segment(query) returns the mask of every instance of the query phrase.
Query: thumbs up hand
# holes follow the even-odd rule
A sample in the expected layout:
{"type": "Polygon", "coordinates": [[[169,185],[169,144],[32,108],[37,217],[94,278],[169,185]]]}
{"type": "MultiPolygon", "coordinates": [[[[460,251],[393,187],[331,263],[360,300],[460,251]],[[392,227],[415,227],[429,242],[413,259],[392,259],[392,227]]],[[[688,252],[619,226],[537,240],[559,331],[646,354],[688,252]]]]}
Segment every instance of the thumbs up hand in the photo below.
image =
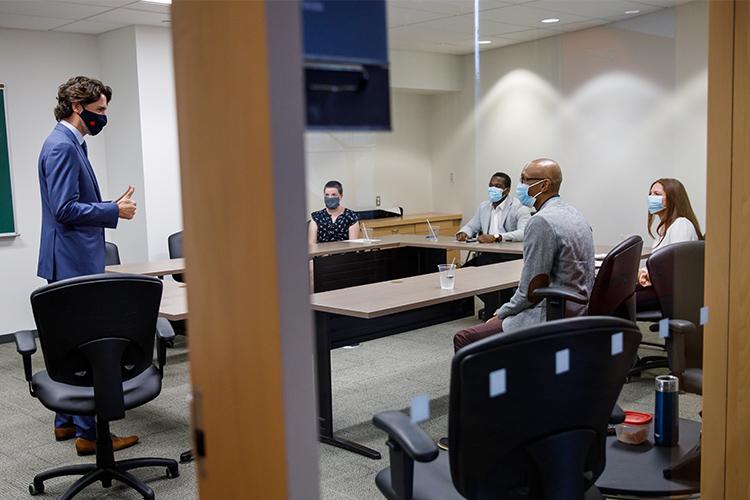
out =
{"type": "Polygon", "coordinates": [[[114,202],[117,204],[120,218],[129,220],[133,218],[135,214],[136,210],[136,204],[131,198],[134,193],[134,186],[129,186],[125,193],[114,202]]]}

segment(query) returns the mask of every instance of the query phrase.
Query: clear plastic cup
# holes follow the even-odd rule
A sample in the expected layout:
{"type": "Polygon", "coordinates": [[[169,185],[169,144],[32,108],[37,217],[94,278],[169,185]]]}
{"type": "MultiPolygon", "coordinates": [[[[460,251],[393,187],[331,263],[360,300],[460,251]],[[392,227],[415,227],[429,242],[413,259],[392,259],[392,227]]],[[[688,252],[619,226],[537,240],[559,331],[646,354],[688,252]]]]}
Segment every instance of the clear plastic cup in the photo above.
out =
{"type": "Polygon", "coordinates": [[[426,238],[433,241],[437,241],[439,234],[440,230],[440,226],[434,225],[431,226],[432,231],[430,230],[430,226],[428,226],[427,231],[426,238]]]}
{"type": "Polygon", "coordinates": [[[455,264],[440,264],[438,265],[440,280],[440,285],[443,290],[453,290],[455,283],[455,264]]]}

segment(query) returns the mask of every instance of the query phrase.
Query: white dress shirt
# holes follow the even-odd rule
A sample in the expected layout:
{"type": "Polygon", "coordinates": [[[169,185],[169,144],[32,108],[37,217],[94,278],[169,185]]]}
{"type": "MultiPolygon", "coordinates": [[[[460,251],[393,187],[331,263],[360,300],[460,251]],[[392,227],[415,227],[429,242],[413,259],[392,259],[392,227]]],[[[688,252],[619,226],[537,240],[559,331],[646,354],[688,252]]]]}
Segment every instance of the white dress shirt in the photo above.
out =
{"type": "Polygon", "coordinates": [[[489,234],[492,235],[503,233],[505,232],[503,223],[505,218],[505,211],[507,210],[509,197],[506,196],[504,200],[496,207],[493,207],[491,211],[491,216],[489,228],[489,234]]]}
{"type": "Polygon", "coordinates": [[[83,144],[84,140],[84,137],[77,128],[67,121],[61,119],[59,123],[63,125],[73,132],[79,143],[79,144],[83,144]]]}

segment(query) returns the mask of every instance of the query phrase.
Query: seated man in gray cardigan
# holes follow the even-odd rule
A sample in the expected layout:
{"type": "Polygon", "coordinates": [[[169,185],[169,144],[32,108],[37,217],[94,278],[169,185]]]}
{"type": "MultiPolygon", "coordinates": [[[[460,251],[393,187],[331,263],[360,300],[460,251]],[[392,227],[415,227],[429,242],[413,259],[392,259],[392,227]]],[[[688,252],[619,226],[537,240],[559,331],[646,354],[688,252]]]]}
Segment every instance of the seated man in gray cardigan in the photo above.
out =
{"type": "MultiPolygon", "coordinates": [[[[456,233],[456,239],[461,242],[476,235],[479,243],[493,243],[503,241],[523,241],[525,228],[531,216],[529,208],[521,204],[515,196],[510,195],[511,183],[510,177],[502,172],[497,172],[490,178],[488,190],[488,199],[482,202],[472,219],[456,233]]],[[[478,297],[484,302],[484,308],[480,313],[480,318],[486,320],[492,317],[499,306],[510,300],[514,290],[510,289],[498,292],[483,294],[478,297]]],[[[498,253],[478,251],[476,256],[465,263],[463,267],[472,266],[481,266],[521,258],[498,253]]]]}
{"type": "MultiPolygon", "coordinates": [[[[539,287],[554,286],[570,287],[586,296],[590,294],[595,277],[594,252],[592,229],[581,213],[560,198],[559,193],[562,177],[561,169],[557,163],[548,159],[537,159],[526,165],[521,174],[521,182],[517,187],[516,193],[519,200],[525,206],[534,206],[538,212],[529,220],[524,233],[524,265],[518,288],[510,301],[506,303],[484,324],[462,330],[454,336],[454,348],[457,350],[473,342],[497,333],[514,331],[544,322],[546,318],[545,302],[533,299],[533,290],[539,287]]],[[[586,306],[576,305],[577,309],[570,310],[574,314],[585,314],[586,306]]]]}

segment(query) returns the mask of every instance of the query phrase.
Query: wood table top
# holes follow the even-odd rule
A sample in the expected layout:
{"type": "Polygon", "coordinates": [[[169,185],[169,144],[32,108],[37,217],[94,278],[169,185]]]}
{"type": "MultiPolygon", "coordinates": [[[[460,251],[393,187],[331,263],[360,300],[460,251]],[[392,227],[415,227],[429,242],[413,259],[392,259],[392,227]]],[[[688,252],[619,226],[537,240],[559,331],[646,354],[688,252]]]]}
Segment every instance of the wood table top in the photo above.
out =
{"type": "Polygon", "coordinates": [[[162,276],[183,273],[185,272],[185,262],[184,258],[178,258],[174,259],[168,259],[139,263],[114,265],[106,267],[106,272],[119,273],[136,274],[154,276],[162,276]]]}
{"type": "Polygon", "coordinates": [[[486,266],[461,268],[455,271],[455,288],[451,290],[442,290],[440,284],[439,273],[435,273],[317,293],[311,295],[312,310],[362,318],[373,318],[451,301],[484,293],[515,287],[518,283],[523,265],[521,259],[486,266]]]}
{"type": "Polygon", "coordinates": [[[188,310],[186,292],[186,284],[168,280],[164,280],[163,285],[162,298],[159,311],[159,315],[169,320],[179,320],[186,319],[188,315],[188,310]]]}

